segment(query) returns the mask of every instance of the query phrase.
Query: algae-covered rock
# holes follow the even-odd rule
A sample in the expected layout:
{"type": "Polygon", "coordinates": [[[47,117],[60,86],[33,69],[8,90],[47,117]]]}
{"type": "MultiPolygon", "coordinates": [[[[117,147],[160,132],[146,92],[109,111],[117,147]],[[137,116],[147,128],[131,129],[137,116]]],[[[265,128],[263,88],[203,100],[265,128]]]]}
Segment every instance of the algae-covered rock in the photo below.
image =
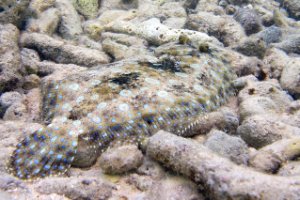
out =
{"type": "Polygon", "coordinates": [[[26,10],[30,2],[30,0],[1,0],[0,5],[0,23],[11,23],[17,25],[17,26],[21,26],[23,21],[24,21],[24,18],[26,10]]]}
{"type": "Polygon", "coordinates": [[[99,7],[99,0],[73,0],[74,5],[78,12],[84,16],[89,19],[91,18],[95,18],[97,15],[97,14],[99,7]]]}
{"type": "Polygon", "coordinates": [[[247,35],[252,35],[250,34],[256,33],[260,31],[262,27],[261,22],[261,20],[257,13],[256,14],[255,10],[247,8],[242,8],[238,9],[234,16],[234,19],[238,21],[244,28],[247,35]]]}
{"type": "Polygon", "coordinates": [[[264,57],[266,50],[267,49],[266,44],[263,39],[255,37],[247,37],[249,38],[244,38],[237,46],[233,47],[235,50],[247,56],[255,56],[261,59],[264,57]]]}
{"type": "Polygon", "coordinates": [[[297,20],[300,20],[300,1],[296,0],[284,0],[283,3],[283,7],[286,8],[289,14],[289,16],[297,20]]]}

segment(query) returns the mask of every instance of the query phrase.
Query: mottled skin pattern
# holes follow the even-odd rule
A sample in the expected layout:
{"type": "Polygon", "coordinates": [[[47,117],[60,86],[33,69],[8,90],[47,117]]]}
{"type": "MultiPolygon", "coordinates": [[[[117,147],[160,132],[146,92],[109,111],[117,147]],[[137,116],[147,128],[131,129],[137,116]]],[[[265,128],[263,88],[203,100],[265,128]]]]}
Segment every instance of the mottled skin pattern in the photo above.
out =
{"type": "Polygon", "coordinates": [[[90,147],[98,151],[108,146],[113,140],[138,140],[156,133],[160,128],[179,135],[192,130],[193,125],[197,124],[197,119],[205,113],[214,110],[224,103],[231,93],[231,81],[235,77],[228,66],[219,58],[217,53],[199,53],[198,50],[187,45],[178,45],[178,49],[184,49],[184,53],[172,50],[172,55],[162,55],[159,62],[154,63],[146,62],[121,62],[88,70],[68,77],[61,81],[49,83],[43,86],[44,95],[43,116],[44,122],[50,124],[45,128],[40,130],[27,137],[17,145],[9,163],[10,172],[19,178],[26,179],[65,173],[69,168],[74,160],[80,139],[86,141],[90,147]]]}

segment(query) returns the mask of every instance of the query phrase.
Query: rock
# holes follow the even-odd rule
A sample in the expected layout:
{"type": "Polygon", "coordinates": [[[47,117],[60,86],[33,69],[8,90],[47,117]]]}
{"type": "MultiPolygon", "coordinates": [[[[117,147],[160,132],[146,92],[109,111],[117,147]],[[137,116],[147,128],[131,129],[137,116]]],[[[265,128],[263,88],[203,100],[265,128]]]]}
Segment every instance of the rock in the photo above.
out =
{"type": "Polygon", "coordinates": [[[285,89],[291,94],[297,96],[295,97],[300,97],[300,59],[298,58],[293,58],[287,63],[282,72],[280,80],[281,86],[285,89]]]}
{"type": "Polygon", "coordinates": [[[233,47],[233,49],[247,56],[255,56],[261,59],[264,57],[265,53],[267,48],[265,43],[263,39],[255,37],[250,37],[243,39],[237,46],[233,47]]]}
{"type": "Polygon", "coordinates": [[[242,121],[248,118],[249,117],[260,114],[271,113],[276,113],[280,111],[277,106],[273,100],[267,97],[254,97],[247,99],[240,103],[239,108],[240,115],[241,121],[242,121]]]}
{"type": "Polygon", "coordinates": [[[261,60],[256,57],[248,57],[241,54],[237,52],[232,50],[226,49],[227,50],[222,53],[224,53],[223,55],[230,64],[235,72],[238,76],[242,76],[251,75],[251,74],[260,79],[264,79],[265,77],[265,72],[263,72],[264,64],[261,60]]]}
{"type": "Polygon", "coordinates": [[[250,1],[248,0],[227,0],[228,2],[228,3],[241,6],[241,5],[250,3],[250,1]]]}
{"type": "Polygon", "coordinates": [[[95,18],[97,15],[99,7],[99,1],[97,0],[78,0],[73,2],[77,11],[81,14],[88,19],[95,18]]]}
{"type": "Polygon", "coordinates": [[[26,10],[30,2],[30,0],[20,0],[16,1],[6,0],[1,0],[0,5],[0,23],[4,24],[5,23],[11,23],[20,27],[25,19],[24,18],[26,14],[26,10]]]}
{"type": "Polygon", "coordinates": [[[139,60],[143,60],[143,57],[149,57],[150,53],[147,49],[146,45],[148,45],[146,41],[135,36],[132,36],[124,34],[110,33],[106,32],[101,35],[103,39],[102,46],[103,44],[103,50],[110,55],[112,55],[116,61],[118,61],[124,59],[130,59],[128,58],[139,60]]]}
{"type": "Polygon", "coordinates": [[[56,0],[31,0],[30,2],[29,9],[38,16],[43,12],[49,8],[53,6],[54,6],[56,0]]]}
{"type": "Polygon", "coordinates": [[[60,19],[60,14],[57,8],[51,8],[45,11],[40,14],[38,19],[30,19],[27,25],[26,30],[30,32],[35,32],[44,33],[50,35],[52,35],[56,30],[58,26],[60,19]]]}
{"type": "Polygon", "coordinates": [[[114,10],[109,10],[104,12],[98,17],[99,18],[93,20],[89,20],[83,23],[83,28],[85,33],[89,35],[89,37],[93,38],[95,40],[99,40],[102,32],[104,31],[106,25],[115,21],[118,21],[131,19],[135,17],[136,15],[135,11],[114,10]]]}
{"type": "Polygon", "coordinates": [[[299,135],[300,137],[300,129],[297,127],[291,126],[281,122],[278,118],[271,114],[267,115],[257,115],[250,117],[243,121],[242,125],[239,126],[237,130],[237,134],[240,135],[243,140],[250,146],[256,148],[260,148],[279,140],[283,138],[287,138],[299,135]]]}
{"type": "Polygon", "coordinates": [[[2,108],[6,109],[11,106],[11,105],[15,103],[20,102],[24,99],[24,96],[18,92],[14,91],[10,92],[3,93],[0,97],[0,104],[2,108]]]}
{"type": "Polygon", "coordinates": [[[199,2],[199,0],[186,0],[183,5],[185,9],[195,9],[197,6],[199,2]]]}
{"type": "Polygon", "coordinates": [[[197,142],[162,131],[160,131],[150,138],[147,148],[147,155],[160,162],[165,166],[188,177],[199,184],[199,189],[203,189],[205,186],[206,198],[220,200],[239,199],[256,199],[262,196],[267,200],[285,198],[294,200],[298,199],[300,194],[299,177],[288,178],[284,177],[267,175],[267,174],[255,171],[248,167],[239,166],[226,159],[215,154],[205,147],[197,142]]]}
{"type": "Polygon", "coordinates": [[[200,0],[195,10],[198,12],[207,12],[212,13],[216,15],[223,15],[225,14],[224,9],[220,6],[218,4],[218,0],[214,0],[208,1],[204,0],[200,0]]]}
{"type": "Polygon", "coordinates": [[[198,192],[196,184],[186,179],[178,177],[169,177],[163,180],[162,180],[155,184],[153,186],[147,193],[145,200],[164,200],[168,199],[177,200],[204,200],[205,198],[198,192]],[[162,191],[166,191],[167,192],[162,192],[162,191]]]}
{"type": "Polygon", "coordinates": [[[300,20],[300,2],[297,0],[284,0],[283,2],[283,6],[287,11],[289,15],[289,16],[297,20],[300,20]]]}
{"type": "Polygon", "coordinates": [[[252,35],[250,34],[256,33],[260,31],[262,27],[261,22],[261,20],[257,14],[253,9],[245,8],[239,8],[234,15],[234,19],[237,21],[243,26],[245,31],[247,35],[252,35]]]}
{"type": "Polygon", "coordinates": [[[289,54],[289,53],[293,53],[300,54],[300,34],[295,34],[297,35],[289,35],[289,37],[285,40],[279,43],[272,44],[272,47],[275,47],[280,49],[289,54]]]}
{"type": "Polygon", "coordinates": [[[35,50],[24,48],[21,51],[21,58],[23,66],[24,67],[27,74],[37,74],[38,72],[38,67],[37,62],[40,62],[40,58],[38,54],[35,50]]]}
{"type": "MultiPolygon", "coordinates": [[[[138,8],[139,2],[138,0],[102,0],[101,3],[100,11],[101,13],[106,11],[109,10],[127,10],[134,9],[138,8]]],[[[145,6],[144,1],[142,3],[143,6],[140,7],[142,7],[145,6]]]]}
{"type": "Polygon", "coordinates": [[[292,162],[285,163],[280,169],[278,172],[278,175],[285,176],[299,176],[300,174],[300,161],[290,161],[292,162]]]}
{"type": "Polygon", "coordinates": [[[286,54],[286,53],[276,48],[271,48],[267,50],[267,51],[264,58],[264,63],[268,64],[267,65],[267,69],[265,69],[268,74],[270,78],[280,79],[283,68],[286,66],[290,59],[286,54]]]}
{"type": "Polygon", "coordinates": [[[153,160],[146,156],[143,161],[142,165],[138,168],[137,168],[136,172],[140,175],[148,176],[152,178],[153,179],[158,180],[163,178],[165,174],[164,175],[164,170],[161,165],[153,160]]]}
{"type": "Polygon", "coordinates": [[[262,25],[266,27],[270,27],[270,26],[274,25],[275,22],[274,21],[273,14],[265,14],[261,17],[262,23],[262,25]]]}
{"type": "Polygon", "coordinates": [[[188,18],[186,26],[190,29],[198,31],[207,33],[208,35],[216,37],[219,40],[226,46],[230,46],[238,44],[242,39],[246,36],[243,29],[240,24],[235,21],[232,17],[226,16],[217,16],[210,13],[204,12],[199,12],[196,14],[190,14],[188,18]]]}
{"type": "Polygon", "coordinates": [[[12,176],[5,173],[0,173],[1,174],[0,181],[0,199],[3,200],[23,199],[33,198],[31,197],[33,196],[29,194],[29,190],[30,190],[27,184],[20,180],[12,176]],[[2,198],[2,192],[5,192],[6,195],[9,195],[10,198],[2,198]]]}
{"type": "Polygon", "coordinates": [[[39,87],[41,81],[39,77],[35,74],[30,74],[32,75],[29,75],[24,78],[23,89],[27,90],[31,90],[31,89],[39,87]]]}
{"type": "Polygon", "coordinates": [[[100,179],[94,178],[81,178],[83,177],[77,178],[78,177],[72,178],[54,178],[44,179],[38,182],[34,187],[36,191],[42,194],[49,194],[54,193],[65,196],[70,199],[109,199],[112,195],[113,185],[106,182],[100,179]]]}
{"type": "Polygon", "coordinates": [[[258,33],[258,37],[262,38],[264,42],[268,45],[271,43],[276,43],[281,41],[282,36],[282,32],[280,28],[276,26],[272,26],[270,27],[269,27],[262,31],[258,33]]]}
{"type": "Polygon", "coordinates": [[[65,77],[70,74],[70,73],[76,71],[74,72],[82,71],[86,69],[85,67],[81,67],[77,65],[71,64],[58,64],[53,62],[47,61],[43,61],[41,62],[37,62],[38,70],[37,74],[41,76],[47,76],[47,78],[55,80],[59,80],[59,78],[65,77]]]}
{"type": "Polygon", "coordinates": [[[284,28],[289,27],[288,23],[285,16],[282,13],[279,9],[274,9],[273,14],[273,19],[276,26],[284,28]]]}
{"type": "Polygon", "coordinates": [[[243,76],[236,79],[236,81],[235,79],[233,83],[234,87],[240,90],[242,89],[252,82],[255,82],[259,80],[253,75],[246,75],[248,76],[243,76]]]}
{"type": "Polygon", "coordinates": [[[36,33],[23,33],[21,39],[21,43],[23,47],[36,49],[45,59],[53,60],[59,63],[70,64],[70,63],[77,64],[83,66],[90,67],[101,64],[108,63],[110,58],[104,53],[100,51],[83,47],[73,45],[51,37],[42,34],[36,33]]]}
{"type": "Polygon", "coordinates": [[[299,147],[300,141],[299,137],[293,137],[289,139],[283,139],[266,146],[260,149],[254,153],[251,157],[249,161],[249,164],[256,169],[261,171],[264,172],[273,173],[277,172],[282,165],[287,162],[291,160],[295,159],[300,156],[299,155],[300,150],[299,147]]]}
{"type": "Polygon", "coordinates": [[[263,172],[272,173],[276,173],[280,167],[282,162],[279,156],[274,153],[264,151],[260,151],[260,149],[249,161],[249,165],[259,171],[263,172]]]}
{"type": "Polygon", "coordinates": [[[228,158],[234,162],[238,164],[242,164],[247,165],[247,164],[249,157],[249,151],[246,143],[240,138],[235,136],[231,136],[221,131],[216,130],[212,130],[209,134],[207,139],[204,144],[204,146],[208,147],[208,148],[222,156],[228,158]]]}
{"type": "Polygon", "coordinates": [[[100,164],[105,173],[114,174],[120,174],[136,169],[142,164],[143,160],[143,155],[138,149],[135,145],[125,145],[127,146],[122,146],[115,148],[109,149],[101,155],[100,160],[100,164]]]}
{"type": "Polygon", "coordinates": [[[138,190],[145,191],[149,190],[156,183],[151,177],[147,176],[141,176],[137,174],[130,174],[128,178],[126,178],[126,183],[131,184],[129,185],[134,185],[138,190]]]}
{"type": "Polygon", "coordinates": [[[3,117],[4,120],[9,121],[17,121],[15,120],[22,121],[26,121],[28,117],[28,114],[26,106],[22,103],[21,102],[17,102],[10,106],[6,111],[3,117]]]}
{"type": "Polygon", "coordinates": [[[85,35],[83,35],[79,37],[76,42],[77,42],[79,46],[85,46],[85,47],[101,51],[103,51],[103,49],[101,43],[98,42],[85,35]]]}
{"type": "Polygon", "coordinates": [[[119,33],[123,33],[140,36],[142,38],[146,40],[151,44],[160,45],[173,41],[178,41],[179,37],[183,35],[187,35],[189,40],[197,46],[201,44],[211,43],[214,45],[222,46],[220,42],[214,38],[207,35],[207,34],[195,31],[184,29],[174,29],[166,26],[160,23],[160,20],[156,18],[153,18],[148,20],[141,23],[136,23],[121,21],[116,21],[106,26],[105,30],[119,33]]]}
{"type": "Polygon", "coordinates": [[[167,19],[162,22],[162,24],[172,28],[178,28],[183,29],[185,27],[186,21],[186,17],[171,17],[167,19]]]}
{"type": "Polygon", "coordinates": [[[229,6],[226,6],[225,10],[227,15],[233,15],[236,11],[236,7],[232,5],[227,5],[229,6]]]}
{"type": "Polygon", "coordinates": [[[162,4],[161,8],[160,6],[161,11],[160,15],[161,14],[166,18],[174,17],[181,18],[186,18],[187,16],[186,12],[184,8],[180,2],[167,2],[163,4],[162,4]]]}
{"type": "Polygon", "coordinates": [[[249,113],[256,113],[257,110],[259,113],[264,112],[268,112],[268,110],[271,112],[276,111],[280,111],[284,110],[289,106],[292,101],[291,96],[286,93],[280,86],[277,80],[271,78],[271,80],[259,82],[252,82],[245,88],[239,92],[238,97],[240,103],[241,101],[240,109],[240,113],[243,118],[248,115],[246,111],[244,116],[244,111],[249,110],[249,113]],[[261,97],[257,99],[256,97],[261,97]],[[251,100],[252,98],[256,99],[251,100]],[[258,111],[261,109],[261,112],[258,111]],[[254,103],[251,105],[249,104],[254,103]]]}
{"type": "Polygon", "coordinates": [[[58,29],[63,38],[70,39],[74,38],[81,34],[83,31],[81,26],[81,22],[80,18],[73,5],[71,1],[67,0],[56,0],[55,5],[59,10],[61,15],[61,20],[58,29]]]}
{"type": "Polygon", "coordinates": [[[1,93],[12,90],[18,87],[21,81],[21,73],[20,75],[22,65],[21,64],[21,59],[18,45],[19,33],[18,29],[14,26],[10,24],[4,25],[0,24],[0,58],[1,62],[0,69],[0,93],[1,93]]]}

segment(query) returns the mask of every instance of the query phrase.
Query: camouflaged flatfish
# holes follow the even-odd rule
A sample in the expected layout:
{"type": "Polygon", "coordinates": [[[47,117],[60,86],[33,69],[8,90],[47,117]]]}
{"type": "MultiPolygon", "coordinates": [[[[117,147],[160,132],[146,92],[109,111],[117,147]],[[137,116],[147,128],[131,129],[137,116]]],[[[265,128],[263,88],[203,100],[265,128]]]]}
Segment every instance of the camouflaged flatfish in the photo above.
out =
{"type": "Polygon", "coordinates": [[[193,130],[193,126],[197,123],[197,119],[205,113],[216,109],[226,101],[227,97],[233,93],[231,83],[235,76],[228,65],[216,53],[201,53],[196,49],[187,45],[173,45],[168,52],[158,53],[158,62],[150,62],[124,61],[86,70],[77,74],[73,74],[62,80],[46,84],[43,88],[44,93],[43,100],[43,119],[48,126],[28,136],[19,143],[9,162],[9,170],[16,176],[23,179],[35,178],[64,173],[69,169],[77,153],[79,140],[87,141],[89,147],[98,151],[107,147],[114,140],[132,140],[136,141],[152,135],[161,129],[180,135],[193,130]]]}

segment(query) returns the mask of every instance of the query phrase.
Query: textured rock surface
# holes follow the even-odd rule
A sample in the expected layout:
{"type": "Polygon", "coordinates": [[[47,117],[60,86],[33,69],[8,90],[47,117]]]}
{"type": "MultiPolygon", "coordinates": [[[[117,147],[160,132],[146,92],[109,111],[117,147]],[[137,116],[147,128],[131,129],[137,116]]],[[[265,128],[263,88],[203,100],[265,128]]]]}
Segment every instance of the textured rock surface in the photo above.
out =
{"type": "Polygon", "coordinates": [[[20,75],[22,65],[21,64],[21,59],[19,51],[18,43],[19,35],[19,30],[14,26],[10,24],[6,25],[4,25],[0,24],[0,44],[1,42],[0,51],[0,58],[1,62],[0,67],[0,93],[11,90],[17,88],[21,80],[21,73],[20,75]]]}
{"type": "Polygon", "coordinates": [[[249,151],[247,145],[241,138],[233,136],[231,136],[221,131],[214,130],[209,133],[209,134],[207,139],[203,145],[215,152],[224,157],[226,157],[230,159],[234,162],[238,164],[242,164],[247,165],[247,164],[249,157],[249,151]]]}
{"type": "Polygon", "coordinates": [[[101,168],[103,169],[105,173],[112,174],[120,174],[125,173],[138,168],[142,163],[143,161],[143,156],[142,154],[135,145],[125,145],[118,147],[109,149],[100,156],[100,160],[99,160],[101,168]]]}
{"type": "Polygon", "coordinates": [[[76,37],[82,33],[81,21],[79,16],[74,7],[71,1],[67,0],[57,0],[55,1],[55,5],[59,10],[61,15],[61,19],[59,27],[59,32],[64,38],[71,39],[76,37]]]}
{"type": "Polygon", "coordinates": [[[299,155],[300,150],[299,145],[300,141],[299,137],[296,137],[288,139],[283,139],[259,149],[250,159],[250,165],[258,170],[265,172],[273,173],[277,171],[283,164],[290,160],[297,158],[299,155]]]}
{"type": "Polygon", "coordinates": [[[243,26],[245,31],[247,35],[252,35],[250,34],[256,33],[260,31],[262,27],[261,26],[261,21],[255,10],[247,8],[241,8],[237,10],[234,16],[235,20],[236,20],[243,26]]]}
{"type": "Polygon", "coordinates": [[[264,199],[269,200],[279,198],[298,199],[300,193],[299,178],[289,178],[267,175],[244,167],[238,166],[228,160],[216,155],[203,146],[196,142],[181,138],[172,134],[161,131],[151,137],[148,145],[147,152],[151,157],[178,172],[179,172],[192,179],[202,187],[206,188],[207,196],[214,199],[229,199],[242,198],[255,199],[263,195],[264,199]]]}
{"type": "Polygon", "coordinates": [[[300,34],[295,34],[297,35],[289,35],[289,37],[285,40],[279,43],[273,44],[271,45],[282,50],[287,53],[295,53],[300,54],[300,34]]]}
{"type": "Polygon", "coordinates": [[[278,173],[279,175],[284,176],[299,176],[300,174],[300,162],[298,161],[290,161],[292,162],[285,163],[280,169],[278,173]]]}
{"type": "Polygon", "coordinates": [[[145,198],[147,200],[164,200],[168,199],[179,200],[193,200],[195,199],[200,200],[204,200],[204,197],[197,192],[197,189],[196,184],[182,178],[174,177],[169,177],[157,183],[150,189],[145,198]],[[161,192],[164,191],[166,192],[161,192]]]}
{"type": "Polygon", "coordinates": [[[237,22],[232,18],[228,16],[217,16],[211,13],[203,12],[199,12],[196,14],[190,14],[187,22],[187,26],[189,29],[196,30],[202,32],[204,32],[210,35],[215,37],[224,43],[225,46],[230,46],[238,44],[245,36],[244,30],[243,29],[239,23],[237,22]]]}
{"type": "Polygon", "coordinates": [[[42,194],[49,194],[54,193],[62,195],[67,197],[71,199],[108,199],[110,196],[111,198],[113,186],[105,181],[93,178],[78,178],[74,179],[70,178],[55,178],[42,180],[35,186],[36,191],[42,194]]]}
{"type": "Polygon", "coordinates": [[[12,23],[16,25],[20,26],[24,19],[23,18],[25,14],[26,9],[28,6],[30,2],[30,0],[20,0],[16,1],[6,0],[2,0],[0,3],[0,23],[12,23]]]}
{"type": "Polygon", "coordinates": [[[79,13],[86,17],[87,18],[95,18],[97,14],[99,7],[99,1],[97,0],[76,0],[75,2],[74,0],[75,7],[79,13]]]}
{"type": "Polygon", "coordinates": [[[242,125],[238,127],[237,132],[248,145],[256,148],[260,148],[264,146],[272,143],[283,138],[285,138],[299,135],[300,133],[300,129],[296,127],[290,126],[279,121],[275,117],[271,118],[263,115],[255,115],[257,116],[250,117],[245,120],[242,125]]]}
{"type": "Polygon", "coordinates": [[[19,102],[23,100],[23,95],[18,92],[14,92],[16,91],[12,92],[7,92],[2,94],[0,98],[0,104],[3,109],[6,109],[13,104],[19,102]]]}
{"type": "Polygon", "coordinates": [[[248,37],[250,38],[246,38],[240,42],[237,46],[234,47],[235,50],[247,56],[255,56],[261,59],[264,57],[266,50],[266,45],[263,39],[254,37],[248,37]]]}
{"type": "Polygon", "coordinates": [[[289,14],[289,16],[295,18],[296,20],[300,20],[300,2],[296,0],[284,0],[283,3],[283,5],[287,10],[289,14]]]}
{"type": "Polygon", "coordinates": [[[288,91],[289,93],[294,95],[298,97],[300,96],[300,60],[299,58],[295,58],[295,59],[290,60],[284,68],[282,72],[280,82],[282,87],[288,91]]]}
{"type": "Polygon", "coordinates": [[[34,32],[45,33],[49,35],[52,35],[56,30],[61,19],[58,9],[54,8],[51,8],[41,13],[37,19],[31,19],[28,23],[26,29],[29,31],[34,32]]]}
{"type": "Polygon", "coordinates": [[[59,63],[70,64],[76,64],[89,67],[95,66],[100,64],[109,63],[109,57],[104,53],[100,51],[93,49],[77,46],[63,42],[62,40],[55,39],[46,35],[41,34],[37,33],[24,33],[21,39],[21,43],[24,47],[37,49],[38,52],[49,60],[53,60],[59,63]]]}
{"type": "Polygon", "coordinates": [[[276,43],[281,41],[282,37],[282,31],[279,27],[275,26],[270,26],[272,27],[269,27],[262,31],[258,33],[258,36],[263,39],[263,40],[267,45],[271,43],[276,43]]]}

